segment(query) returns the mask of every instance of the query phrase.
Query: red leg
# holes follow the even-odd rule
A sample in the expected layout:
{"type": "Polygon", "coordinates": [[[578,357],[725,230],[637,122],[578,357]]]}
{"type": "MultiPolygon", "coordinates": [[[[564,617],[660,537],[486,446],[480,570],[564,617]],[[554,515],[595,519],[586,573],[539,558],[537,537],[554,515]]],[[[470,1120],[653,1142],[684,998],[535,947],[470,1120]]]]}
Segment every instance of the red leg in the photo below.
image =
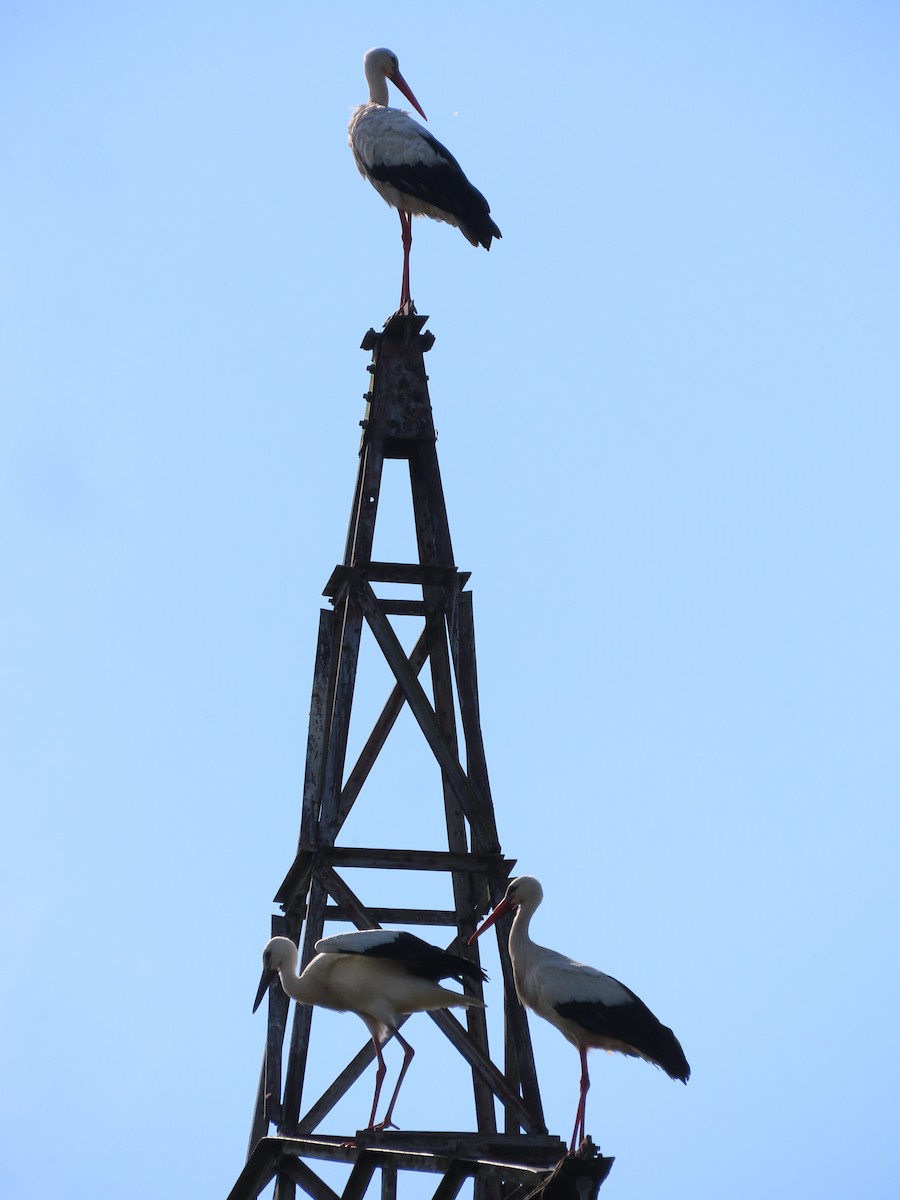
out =
{"type": "Polygon", "coordinates": [[[570,1149],[570,1154],[574,1153],[584,1139],[585,1135],[585,1115],[587,1094],[590,1084],[587,1061],[588,1047],[579,1047],[582,1070],[579,1101],[570,1149]]]}
{"type": "Polygon", "coordinates": [[[401,226],[401,237],[404,253],[402,283],[401,288],[400,309],[402,310],[404,305],[411,304],[409,272],[409,261],[412,239],[412,218],[410,214],[398,209],[401,226]]]}
{"type": "Polygon", "coordinates": [[[370,1130],[374,1128],[375,1116],[386,1069],[378,1039],[373,1037],[378,1066],[376,1072],[375,1090],[372,1107],[368,1124],[366,1128],[370,1130]]]}
{"type": "Polygon", "coordinates": [[[403,1039],[399,1032],[395,1030],[394,1035],[403,1048],[404,1054],[404,1059],[394,1091],[390,1101],[383,1121],[373,1128],[379,1131],[390,1128],[393,1124],[392,1117],[394,1107],[403,1080],[414,1055],[414,1051],[410,1044],[403,1039]]]}

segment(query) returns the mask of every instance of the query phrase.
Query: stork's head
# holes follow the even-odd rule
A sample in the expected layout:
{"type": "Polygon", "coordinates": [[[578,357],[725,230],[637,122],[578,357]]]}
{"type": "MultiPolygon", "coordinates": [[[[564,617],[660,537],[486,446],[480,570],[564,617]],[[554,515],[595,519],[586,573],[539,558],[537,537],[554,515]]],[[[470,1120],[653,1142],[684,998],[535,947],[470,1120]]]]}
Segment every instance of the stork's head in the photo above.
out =
{"type": "Polygon", "coordinates": [[[507,912],[524,905],[529,912],[533,912],[543,899],[543,891],[538,880],[531,876],[521,876],[511,881],[503,898],[480,927],[469,939],[470,944],[507,912]]]}
{"type": "Polygon", "coordinates": [[[270,940],[263,951],[263,970],[257,994],[253,1007],[253,1013],[257,1010],[264,996],[282,968],[287,968],[293,970],[296,966],[298,955],[297,947],[286,937],[275,937],[270,940]]]}
{"type": "Polygon", "coordinates": [[[383,84],[384,79],[390,80],[410,102],[423,119],[427,120],[425,113],[400,72],[397,54],[384,47],[369,49],[364,57],[364,69],[366,78],[370,88],[370,94],[374,100],[383,84]]]}
{"type": "Polygon", "coordinates": [[[535,908],[543,900],[543,890],[538,880],[532,876],[521,876],[512,880],[509,884],[501,905],[505,905],[509,908],[517,907],[523,904],[527,904],[535,908]]]}

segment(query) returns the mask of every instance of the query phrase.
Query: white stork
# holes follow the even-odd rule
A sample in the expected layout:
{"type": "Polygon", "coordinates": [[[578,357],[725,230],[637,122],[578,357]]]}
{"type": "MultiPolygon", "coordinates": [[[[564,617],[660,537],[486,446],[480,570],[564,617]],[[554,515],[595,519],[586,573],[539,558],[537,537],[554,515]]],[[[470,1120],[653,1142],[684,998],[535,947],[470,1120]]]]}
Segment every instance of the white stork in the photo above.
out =
{"type": "Polygon", "coordinates": [[[492,239],[502,235],[490,215],[490,208],[484,196],[470,183],[454,156],[406,112],[388,106],[387,80],[391,80],[426,121],[425,114],[400,72],[396,54],[385,48],[369,49],[364,58],[364,70],[369,89],[369,101],[355,108],[349,124],[349,143],[360,173],[369,180],[385,201],[399,211],[404,256],[400,308],[411,303],[409,281],[409,256],[412,239],[412,216],[424,215],[457,226],[473,246],[482,245],[489,250],[492,239]]]}
{"type": "Polygon", "coordinates": [[[535,877],[523,876],[512,880],[503,899],[469,940],[470,944],[509,910],[516,910],[509,936],[509,948],[518,1000],[555,1026],[579,1051],[582,1069],[579,1099],[570,1150],[573,1154],[585,1136],[585,1103],[590,1084],[586,1054],[592,1046],[640,1058],[662,1068],[670,1077],[687,1083],[691,1070],[673,1030],[663,1025],[631,990],[612,977],[550,949],[535,944],[529,937],[529,921],[544,897],[541,885],[535,877]]]}
{"type": "Polygon", "coordinates": [[[437,981],[447,978],[483,982],[487,977],[482,969],[467,959],[439,949],[408,933],[390,930],[371,930],[341,934],[319,940],[315,946],[317,953],[298,977],[298,948],[286,937],[271,938],[263,953],[264,968],[253,1009],[255,1013],[277,973],[286,994],[300,1003],[341,1011],[353,1011],[364,1021],[372,1037],[378,1062],[373,1103],[367,1130],[381,1131],[390,1127],[397,1095],[415,1051],[398,1031],[399,1018],[409,1013],[455,1007],[484,1007],[483,1000],[440,987],[437,981]],[[375,1116],[385,1071],[381,1047],[394,1034],[404,1051],[404,1061],[383,1121],[375,1125],[375,1116]]]}

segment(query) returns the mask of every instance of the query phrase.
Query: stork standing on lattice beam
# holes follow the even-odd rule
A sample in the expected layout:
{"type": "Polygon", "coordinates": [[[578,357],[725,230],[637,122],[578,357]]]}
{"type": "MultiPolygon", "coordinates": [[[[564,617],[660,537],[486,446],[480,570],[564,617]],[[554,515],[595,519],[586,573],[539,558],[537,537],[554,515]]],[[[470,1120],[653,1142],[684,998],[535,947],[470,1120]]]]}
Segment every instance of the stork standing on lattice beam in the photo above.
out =
{"type": "Polygon", "coordinates": [[[488,976],[473,962],[435,947],[409,933],[391,930],[369,930],[335,935],[315,942],[316,956],[298,976],[298,949],[288,937],[271,938],[263,953],[263,972],[253,1009],[254,1013],[277,975],[286,994],[300,1003],[322,1007],[336,1011],[353,1011],[364,1021],[372,1037],[377,1061],[375,1089],[367,1130],[380,1131],[389,1128],[400,1087],[414,1055],[413,1047],[399,1033],[400,1018],[415,1012],[432,1011],[454,1007],[485,1007],[481,999],[442,988],[438,981],[446,978],[482,983],[488,976]],[[376,1125],[375,1116],[386,1070],[381,1047],[393,1035],[403,1048],[404,1060],[383,1120],[376,1125]]]}

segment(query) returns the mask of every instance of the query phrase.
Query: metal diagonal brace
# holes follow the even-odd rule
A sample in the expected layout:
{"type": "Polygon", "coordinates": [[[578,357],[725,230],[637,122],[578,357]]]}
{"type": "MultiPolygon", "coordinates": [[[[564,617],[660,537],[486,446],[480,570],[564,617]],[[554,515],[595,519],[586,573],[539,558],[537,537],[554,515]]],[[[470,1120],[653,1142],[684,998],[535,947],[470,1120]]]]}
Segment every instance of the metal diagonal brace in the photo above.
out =
{"type": "MultiPolygon", "coordinates": [[[[383,747],[405,701],[403,689],[398,683],[393,689],[370,735],[346,781],[338,799],[337,832],[341,829],[354,804],[379,752],[383,747]]],[[[417,676],[428,657],[427,632],[423,630],[409,658],[411,668],[417,676]]]]}
{"type": "Polygon", "coordinates": [[[426,739],[473,830],[483,845],[490,845],[494,839],[481,811],[481,805],[457,756],[443,737],[434,711],[392,627],[381,609],[377,598],[368,582],[363,580],[360,584],[358,594],[363,614],[383,654],[402,689],[426,739]]]}
{"type": "Polygon", "coordinates": [[[278,1174],[286,1175],[292,1182],[300,1185],[307,1194],[315,1200],[340,1200],[339,1196],[328,1184],[300,1159],[283,1154],[278,1163],[278,1174]]]}

